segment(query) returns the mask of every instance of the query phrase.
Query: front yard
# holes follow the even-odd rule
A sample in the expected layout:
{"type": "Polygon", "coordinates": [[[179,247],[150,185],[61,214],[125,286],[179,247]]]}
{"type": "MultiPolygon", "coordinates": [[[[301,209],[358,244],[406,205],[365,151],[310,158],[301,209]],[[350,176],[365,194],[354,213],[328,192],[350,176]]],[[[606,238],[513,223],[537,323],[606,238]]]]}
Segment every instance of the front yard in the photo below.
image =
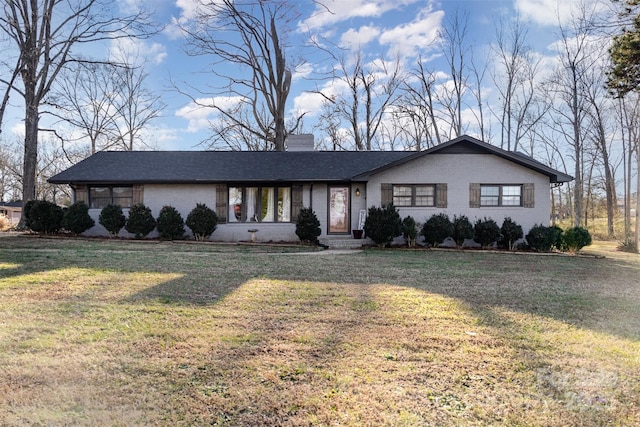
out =
{"type": "Polygon", "coordinates": [[[60,240],[0,234],[0,419],[3,425],[354,425],[537,425],[541,426],[638,425],[640,421],[640,262],[637,255],[615,253],[602,245],[593,249],[606,258],[480,252],[373,250],[343,254],[303,251],[282,247],[60,240]]]}

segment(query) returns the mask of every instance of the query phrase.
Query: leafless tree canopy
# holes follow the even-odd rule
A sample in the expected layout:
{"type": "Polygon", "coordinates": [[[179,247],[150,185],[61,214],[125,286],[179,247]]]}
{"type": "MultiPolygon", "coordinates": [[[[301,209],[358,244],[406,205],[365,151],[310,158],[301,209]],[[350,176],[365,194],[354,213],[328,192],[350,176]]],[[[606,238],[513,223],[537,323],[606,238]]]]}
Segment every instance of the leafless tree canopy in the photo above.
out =
{"type": "Polygon", "coordinates": [[[118,13],[115,2],[103,0],[5,0],[3,9],[4,13],[0,15],[0,30],[10,43],[8,52],[15,53],[15,68],[21,78],[11,81],[4,81],[8,89],[22,97],[25,105],[25,132],[23,170],[23,202],[34,200],[36,193],[36,173],[38,150],[38,136],[41,105],[62,71],[72,62],[87,61],[76,54],[77,48],[126,37],[143,37],[149,35],[152,30],[148,23],[148,18],[144,11],[124,16],[118,13]]]}
{"type": "Polygon", "coordinates": [[[286,38],[288,27],[297,16],[292,4],[282,1],[237,2],[232,0],[212,2],[202,0],[198,2],[195,24],[183,26],[183,31],[188,34],[187,53],[191,55],[208,55],[212,57],[211,73],[227,82],[227,86],[212,88],[214,101],[204,106],[215,109],[223,119],[215,125],[214,135],[228,142],[227,136],[240,135],[253,141],[268,141],[270,148],[280,151],[285,149],[286,135],[296,129],[302,116],[295,118],[292,125],[287,129],[285,122],[287,100],[290,92],[293,64],[288,62],[286,38]],[[235,98],[240,105],[233,107],[222,106],[214,100],[219,96],[235,98]],[[229,129],[220,129],[220,122],[229,129]],[[237,111],[244,112],[239,117],[237,111]]]}

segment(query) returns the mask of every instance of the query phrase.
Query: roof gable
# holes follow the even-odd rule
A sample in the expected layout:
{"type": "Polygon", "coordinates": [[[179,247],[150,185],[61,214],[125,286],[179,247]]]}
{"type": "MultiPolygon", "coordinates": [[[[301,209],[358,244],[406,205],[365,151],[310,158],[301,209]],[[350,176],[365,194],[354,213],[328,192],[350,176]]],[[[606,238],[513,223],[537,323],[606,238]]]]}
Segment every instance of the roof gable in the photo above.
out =
{"type": "Polygon", "coordinates": [[[363,179],[368,179],[368,177],[375,174],[401,165],[409,161],[420,158],[427,155],[450,154],[488,154],[495,155],[504,159],[533,170],[549,177],[551,183],[559,183],[572,181],[573,177],[551,168],[522,153],[507,151],[469,136],[464,135],[457,138],[403,158],[374,170],[370,171],[356,178],[363,179]]]}

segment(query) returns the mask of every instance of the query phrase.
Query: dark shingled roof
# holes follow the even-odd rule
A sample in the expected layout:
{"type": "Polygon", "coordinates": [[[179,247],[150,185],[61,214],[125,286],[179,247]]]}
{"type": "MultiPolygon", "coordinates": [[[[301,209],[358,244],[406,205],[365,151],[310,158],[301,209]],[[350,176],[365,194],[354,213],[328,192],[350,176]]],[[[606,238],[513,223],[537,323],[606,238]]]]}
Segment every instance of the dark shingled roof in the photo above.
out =
{"type": "Polygon", "coordinates": [[[235,151],[187,151],[99,152],[49,179],[54,184],[182,183],[249,182],[265,182],[274,181],[297,182],[322,181],[331,182],[368,181],[372,175],[426,155],[449,154],[488,154],[495,155],[548,176],[552,183],[572,181],[572,177],[549,167],[524,154],[506,151],[468,136],[462,136],[421,152],[381,151],[350,152],[346,151],[297,151],[293,152],[235,151]]]}
{"type": "Polygon", "coordinates": [[[329,152],[307,151],[291,152],[207,151],[155,151],[133,152],[120,151],[97,153],[49,179],[49,182],[57,184],[68,183],[162,183],[290,181],[349,181],[353,177],[378,168],[413,154],[409,152],[347,152],[343,151],[329,152]]]}

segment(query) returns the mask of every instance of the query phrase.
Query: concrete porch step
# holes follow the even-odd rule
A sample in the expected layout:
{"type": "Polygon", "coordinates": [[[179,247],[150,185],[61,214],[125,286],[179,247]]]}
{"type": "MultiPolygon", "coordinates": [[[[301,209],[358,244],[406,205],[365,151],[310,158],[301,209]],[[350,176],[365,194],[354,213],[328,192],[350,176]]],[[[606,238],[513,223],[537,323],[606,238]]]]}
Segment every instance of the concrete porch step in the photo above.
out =
{"type": "Polygon", "coordinates": [[[351,236],[337,237],[332,236],[328,237],[319,238],[319,243],[331,249],[356,249],[360,248],[364,245],[367,245],[373,242],[369,239],[365,238],[361,239],[355,239],[351,236]]]}

